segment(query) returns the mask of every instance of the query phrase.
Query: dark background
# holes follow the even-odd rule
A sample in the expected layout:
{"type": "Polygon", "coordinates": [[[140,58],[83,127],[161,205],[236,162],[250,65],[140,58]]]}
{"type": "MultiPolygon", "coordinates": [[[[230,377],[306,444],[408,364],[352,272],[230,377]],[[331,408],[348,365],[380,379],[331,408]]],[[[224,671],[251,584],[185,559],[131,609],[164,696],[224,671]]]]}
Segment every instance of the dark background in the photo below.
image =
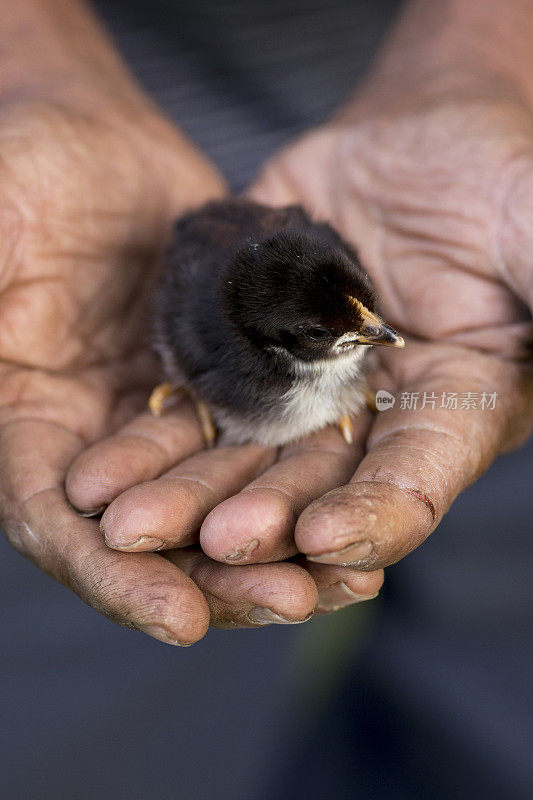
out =
{"type": "MultiPolygon", "coordinates": [[[[459,500],[432,538],[404,562],[388,570],[382,599],[295,627],[272,626],[258,631],[211,631],[201,643],[187,650],[170,648],[136,633],[115,627],[0,541],[0,794],[1,800],[75,798],[229,800],[360,798],[364,800],[486,797],[495,800],[524,800],[533,796],[533,665],[531,547],[533,528],[533,444],[501,460],[459,500]]],[[[326,118],[356,84],[399,5],[394,0],[262,2],[200,0],[196,2],[101,0],[96,4],[138,76],[158,102],[222,168],[234,189],[242,189],[268,154],[297,133],[326,118]]]]}

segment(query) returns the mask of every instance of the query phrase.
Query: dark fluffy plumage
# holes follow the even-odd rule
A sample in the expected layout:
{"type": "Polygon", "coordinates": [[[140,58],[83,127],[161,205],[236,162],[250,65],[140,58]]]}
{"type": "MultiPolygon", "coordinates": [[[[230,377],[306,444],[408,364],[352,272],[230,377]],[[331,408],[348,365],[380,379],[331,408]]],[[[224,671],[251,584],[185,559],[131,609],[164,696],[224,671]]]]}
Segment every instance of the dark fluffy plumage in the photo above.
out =
{"type": "MultiPolygon", "coordinates": [[[[168,379],[176,385],[186,385],[211,408],[215,421],[230,442],[254,438],[274,445],[303,434],[301,422],[294,427],[295,436],[290,435],[290,413],[285,398],[298,390],[297,381],[304,382],[312,396],[314,373],[335,370],[345,356],[331,350],[333,342],[345,332],[359,329],[363,322],[359,306],[348,298],[355,297],[372,312],[376,296],[356,254],[328,224],[315,224],[299,206],[275,209],[242,200],[213,202],[177,221],[154,304],[155,348],[161,356],[168,379]]],[[[338,385],[361,373],[360,365],[350,371],[346,362],[338,385]]],[[[309,430],[324,425],[323,416],[314,424],[309,418],[309,430]]],[[[360,385],[354,395],[352,406],[360,405],[360,385]]],[[[352,361],[362,361],[362,353],[352,361]]]]}

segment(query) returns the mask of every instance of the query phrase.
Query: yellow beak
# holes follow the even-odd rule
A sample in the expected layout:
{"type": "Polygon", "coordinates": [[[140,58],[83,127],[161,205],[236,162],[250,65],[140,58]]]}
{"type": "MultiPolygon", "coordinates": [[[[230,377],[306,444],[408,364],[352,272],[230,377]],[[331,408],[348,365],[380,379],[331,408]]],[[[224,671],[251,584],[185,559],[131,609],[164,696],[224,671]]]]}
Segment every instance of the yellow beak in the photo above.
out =
{"type": "Polygon", "coordinates": [[[358,332],[354,334],[353,341],[359,344],[380,345],[401,348],[405,346],[404,340],[393,328],[388,325],[377,315],[369,310],[354,297],[349,297],[350,302],[357,307],[363,318],[363,324],[358,332]]]}

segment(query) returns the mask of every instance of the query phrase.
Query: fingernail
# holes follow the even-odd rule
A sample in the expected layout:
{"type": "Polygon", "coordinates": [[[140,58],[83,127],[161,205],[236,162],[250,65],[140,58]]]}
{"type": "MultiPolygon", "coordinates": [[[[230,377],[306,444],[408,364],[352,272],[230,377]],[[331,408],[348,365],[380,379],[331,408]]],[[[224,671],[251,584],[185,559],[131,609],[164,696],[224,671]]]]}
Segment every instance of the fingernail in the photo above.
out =
{"type": "Polygon", "coordinates": [[[112,549],[124,551],[150,551],[159,550],[165,547],[166,543],[160,539],[149,536],[142,536],[133,542],[114,542],[109,540],[102,528],[106,543],[112,549]]]}
{"type": "Polygon", "coordinates": [[[256,607],[246,614],[249,621],[255,624],[263,625],[274,624],[299,624],[307,621],[314,615],[311,613],[304,618],[299,620],[292,620],[285,618],[274,612],[267,607],[256,607]]]}
{"type": "Polygon", "coordinates": [[[355,594],[342,580],[334,584],[319,591],[316,611],[324,613],[329,613],[344,607],[355,603],[373,599],[377,597],[377,593],[371,596],[355,594]]]}
{"type": "Polygon", "coordinates": [[[256,538],[251,540],[245,544],[237,548],[225,557],[225,561],[229,561],[231,562],[240,560],[254,552],[260,545],[260,540],[256,538]]]}
{"type": "Polygon", "coordinates": [[[313,556],[307,555],[307,559],[314,562],[330,564],[335,564],[341,566],[352,566],[372,553],[373,543],[369,540],[364,540],[358,542],[352,543],[339,550],[328,552],[313,556]],[[344,560],[339,561],[339,557],[344,560]]]}
{"type": "Polygon", "coordinates": [[[95,509],[83,511],[80,510],[71,504],[69,504],[73,511],[77,514],[82,517],[87,518],[95,517],[100,515],[104,512],[107,507],[105,504],[95,509]]]}
{"type": "Polygon", "coordinates": [[[190,647],[192,643],[184,643],[179,641],[163,626],[148,624],[150,625],[139,626],[139,629],[150,636],[170,645],[182,647],[190,647]]]}

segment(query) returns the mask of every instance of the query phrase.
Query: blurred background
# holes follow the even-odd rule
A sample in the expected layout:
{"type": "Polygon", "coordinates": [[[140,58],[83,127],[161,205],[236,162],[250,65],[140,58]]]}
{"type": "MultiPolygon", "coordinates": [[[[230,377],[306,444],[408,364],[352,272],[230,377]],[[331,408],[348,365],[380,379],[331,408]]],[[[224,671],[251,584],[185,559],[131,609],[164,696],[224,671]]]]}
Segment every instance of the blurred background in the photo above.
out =
{"type": "MultiPolygon", "coordinates": [[[[0,541],[0,798],[71,798],[241,800],[349,798],[376,799],[456,798],[529,799],[533,796],[533,585],[530,554],[533,529],[533,448],[533,444],[497,461],[488,474],[460,498],[432,538],[403,562],[388,570],[381,599],[297,626],[238,631],[210,631],[202,642],[190,649],[175,649],[111,624],[0,541]]],[[[392,0],[263,0],[197,0],[190,4],[173,0],[98,0],[94,5],[110,27],[120,49],[147,90],[223,170],[233,189],[242,190],[267,156],[293,136],[326,118],[356,85],[401,4],[392,0]]]]}

